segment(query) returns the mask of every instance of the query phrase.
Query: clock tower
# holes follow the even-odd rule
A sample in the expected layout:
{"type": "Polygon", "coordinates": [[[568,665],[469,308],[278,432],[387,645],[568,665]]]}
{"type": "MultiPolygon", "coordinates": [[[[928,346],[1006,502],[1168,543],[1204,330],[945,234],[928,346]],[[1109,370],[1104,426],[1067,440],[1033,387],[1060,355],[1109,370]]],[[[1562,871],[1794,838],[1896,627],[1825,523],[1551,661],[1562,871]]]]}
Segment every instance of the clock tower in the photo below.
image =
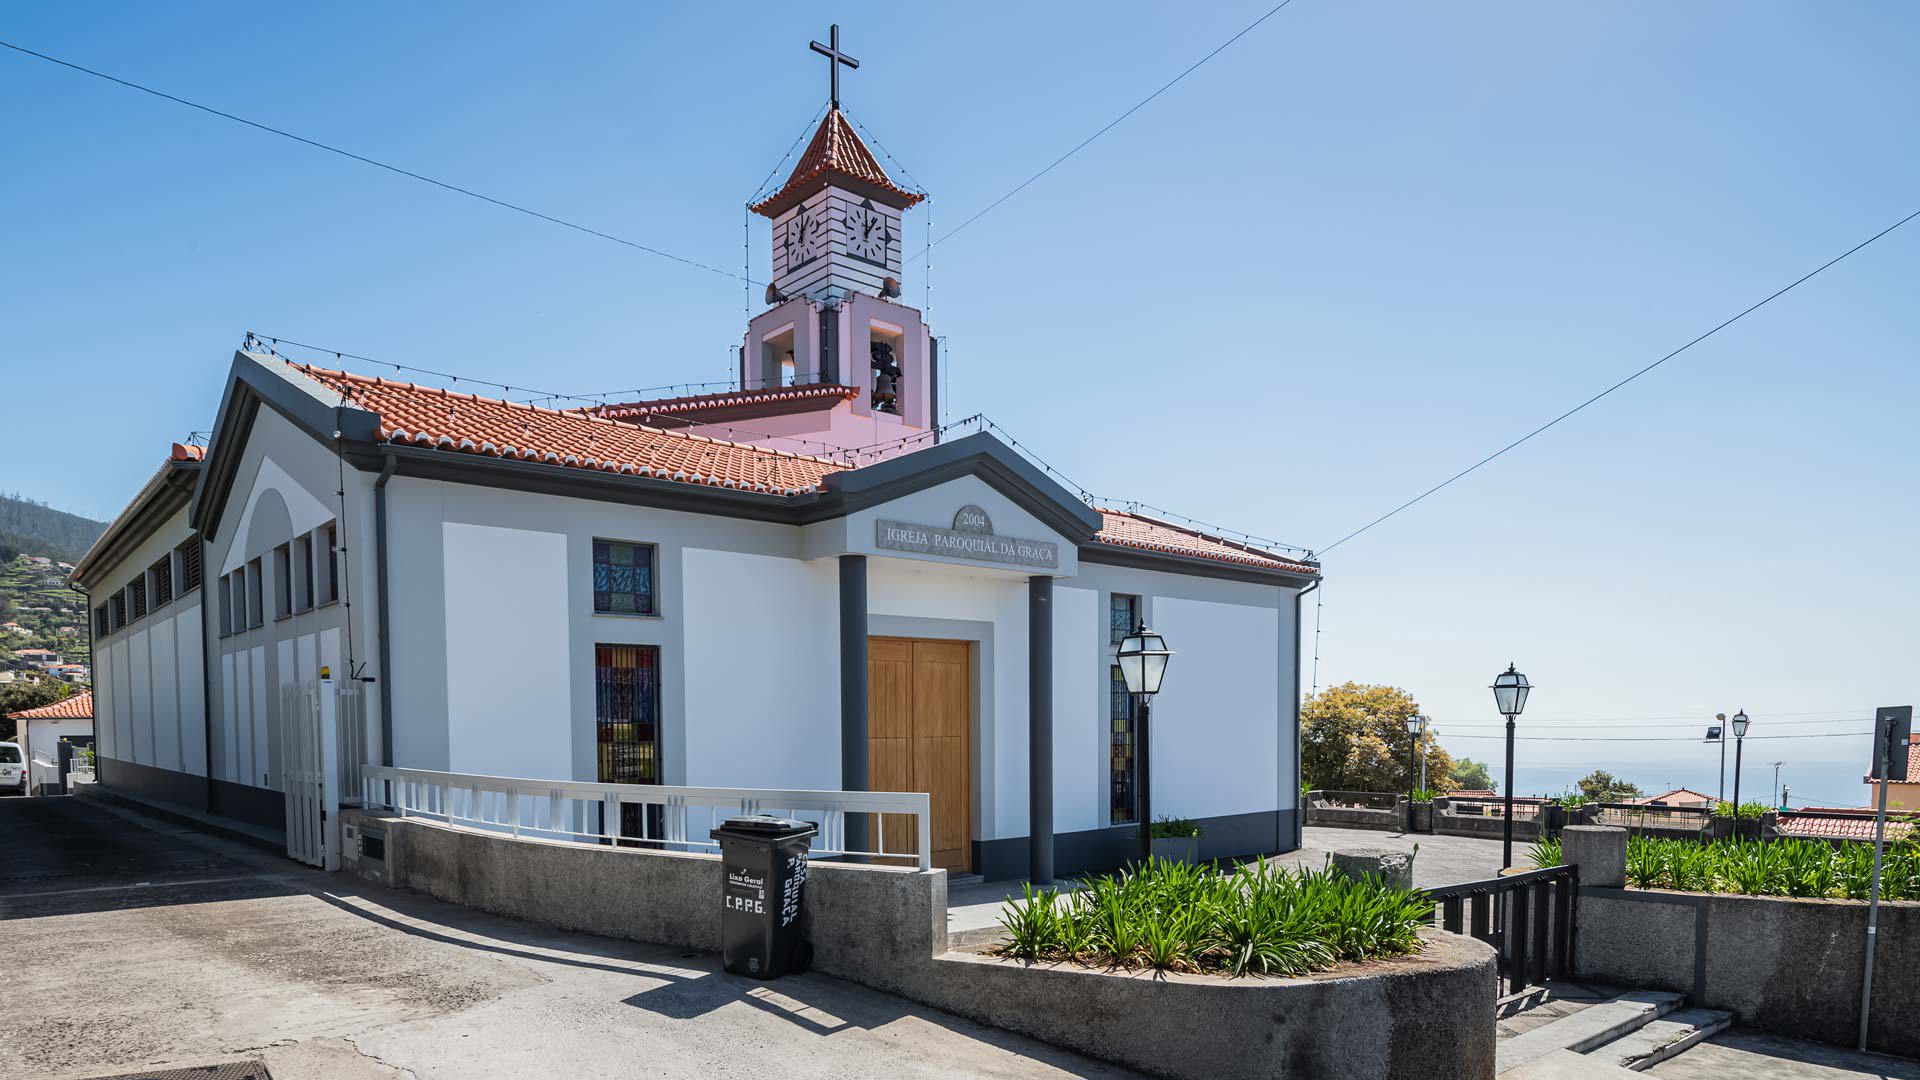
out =
{"type": "Polygon", "coordinates": [[[874,420],[873,435],[909,434],[937,426],[937,347],[917,310],[900,303],[904,214],[927,197],[894,182],[861,139],[839,102],[840,68],[857,68],[859,62],[841,51],[837,25],[825,45],[813,41],[811,49],[829,59],[830,106],[794,169],[777,191],[749,207],[771,225],[771,277],[767,292],[768,309],[752,320],[739,359],[742,392],[824,384],[848,388],[852,414],[874,420]]]}

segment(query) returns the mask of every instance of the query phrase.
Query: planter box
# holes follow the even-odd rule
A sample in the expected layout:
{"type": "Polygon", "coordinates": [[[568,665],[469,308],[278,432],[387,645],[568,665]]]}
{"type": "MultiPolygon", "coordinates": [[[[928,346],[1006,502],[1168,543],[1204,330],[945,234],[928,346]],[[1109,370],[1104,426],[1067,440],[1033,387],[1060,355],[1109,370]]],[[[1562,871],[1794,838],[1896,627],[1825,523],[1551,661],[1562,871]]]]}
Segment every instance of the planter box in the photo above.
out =
{"type": "Polygon", "coordinates": [[[1151,853],[1154,858],[1164,861],[1197,864],[1199,860],[1199,837],[1186,837],[1184,838],[1155,838],[1151,840],[1151,853]]]}
{"type": "Polygon", "coordinates": [[[1410,808],[1410,818],[1409,831],[1416,833],[1429,834],[1433,832],[1434,808],[1433,803],[1411,803],[1410,808]]]}

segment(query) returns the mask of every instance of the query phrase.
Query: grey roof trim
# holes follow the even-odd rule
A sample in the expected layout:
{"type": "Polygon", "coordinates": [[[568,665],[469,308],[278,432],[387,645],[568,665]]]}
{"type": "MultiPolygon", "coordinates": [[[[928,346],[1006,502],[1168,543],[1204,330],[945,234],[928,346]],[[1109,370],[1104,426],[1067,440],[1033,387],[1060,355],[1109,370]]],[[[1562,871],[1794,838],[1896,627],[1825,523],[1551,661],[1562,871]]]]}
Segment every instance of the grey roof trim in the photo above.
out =
{"type": "Polygon", "coordinates": [[[1273,585],[1288,588],[1304,588],[1320,580],[1319,576],[1277,569],[1267,569],[1250,565],[1109,544],[1094,540],[1079,545],[1079,559],[1087,562],[1238,581],[1273,585]]]}
{"type": "Polygon", "coordinates": [[[832,517],[864,508],[965,475],[978,476],[1063,535],[1078,542],[1093,537],[1103,526],[1102,516],[991,434],[981,432],[871,465],[826,477],[829,496],[839,497],[832,517]]]}
{"type": "Polygon", "coordinates": [[[339,404],[338,397],[314,381],[292,371],[282,359],[236,351],[206,456],[207,466],[193,495],[190,522],[205,537],[216,531],[258,407],[264,402],[320,442],[331,444],[337,431],[345,447],[353,448],[347,457],[359,468],[378,461],[378,455],[366,453],[366,448],[378,442],[378,416],[368,410],[339,404]]]}
{"type": "Polygon", "coordinates": [[[797,506],[820,497],[816,495],[785,496],[632,475],[589,470],[581,467],[383,443],[377,447],[379,457],[391,456],[397,463],[398,475],[530,492],[783,523],[796,523],[797,506]]]}
{"type": "Polygon", "coordinates": [[[69,582],[84,588],[99,581],[91,576],[95,570],[105,571],[116,567],[155,532],[180,507],[187,504],[202,468],[202,462],[167,460],[81,558],[69,576],[69,582]]]}

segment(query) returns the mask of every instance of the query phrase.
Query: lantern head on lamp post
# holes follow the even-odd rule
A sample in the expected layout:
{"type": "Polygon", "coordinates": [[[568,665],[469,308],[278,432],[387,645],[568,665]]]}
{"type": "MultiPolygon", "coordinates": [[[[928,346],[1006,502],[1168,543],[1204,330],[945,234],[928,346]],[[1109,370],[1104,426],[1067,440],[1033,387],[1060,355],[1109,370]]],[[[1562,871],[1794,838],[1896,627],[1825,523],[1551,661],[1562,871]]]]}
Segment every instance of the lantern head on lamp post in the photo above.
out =
{"type": "Polygon", "coordinates": [[[1742,748],[1744,739],[1751,721],[1742,709],[1731,719],[1731,726],[1735,741],[1735,761],[1733,797],[1733,806],[1736,834],[1739,827],[1739,816],[1742,748]]]}
{"type": "Polygon", "coordinates": [[[1510,868],[1512,864],[1514,768],[1515,719],[1524,709],[1531,687],[1526,675],[1518,672],[1516,666],[1510,662],[1509,670],[1498,675],[1491,687],[1495,695],[1497,708],[1506,718],[1506,752],[1503,848],[1503,869],[1510,868]]]}
{"type": "Polygon", "coordinates": [[[1409,803],[1413,802],[1418,789],[1416,785],[1416,760],[1420,750],[1421,738],[1427,723],[1427,717],[1416,713],[1408,716],[1405,721],[1405,727],[1409,737],[1409,758],[1408,791],[1409,803]]]}
{"type": "Polygon", "coordinates": [[[1150,700],[1159,690],[1172,653],[1162,635],[1151,631],[1142,623],[1117,646],[1115,657],[1127,690],[1136,700],[1135,743],[1141,864],[1143,868],[1151,855],[1151,825],[1149,735],[1150,700]]]}

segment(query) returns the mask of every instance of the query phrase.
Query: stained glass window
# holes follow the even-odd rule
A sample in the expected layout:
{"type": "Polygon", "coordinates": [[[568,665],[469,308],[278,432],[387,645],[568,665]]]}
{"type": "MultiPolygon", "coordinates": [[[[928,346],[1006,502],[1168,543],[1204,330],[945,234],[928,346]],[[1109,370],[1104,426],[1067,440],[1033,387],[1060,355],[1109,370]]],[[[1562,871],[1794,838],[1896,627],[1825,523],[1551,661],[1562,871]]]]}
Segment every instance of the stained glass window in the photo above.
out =
{"type": "Polygon", "coordinates": [[[1140,597],[1136,595],[1113,593],[1110,597],[1110,644],[1117,645],[1129,634],[1140,625],[1140,597]]]}
{"type": "Polygon", "coordinates": [[[654,545],[595,540],[593,544],[593,573],[594,607],[595,612],[648,615],[655,614],[654,577],[654,545]]]}
{"type": "Polygon", "coordinates": [[[1110,820],[1112,824],[1127,824],[1137,821],[1134,721],[1135,715],[1135,699],[1127,690],[1120,668],[1116,664],[1110,668],[1110,820]]]}
{"type": "Polygon", "coordinates": [[[655,646],[600,645],[596,646],[596,689],[597,781],[605,783],[660,784],[658,705],[658,650],[655,646]]]}

